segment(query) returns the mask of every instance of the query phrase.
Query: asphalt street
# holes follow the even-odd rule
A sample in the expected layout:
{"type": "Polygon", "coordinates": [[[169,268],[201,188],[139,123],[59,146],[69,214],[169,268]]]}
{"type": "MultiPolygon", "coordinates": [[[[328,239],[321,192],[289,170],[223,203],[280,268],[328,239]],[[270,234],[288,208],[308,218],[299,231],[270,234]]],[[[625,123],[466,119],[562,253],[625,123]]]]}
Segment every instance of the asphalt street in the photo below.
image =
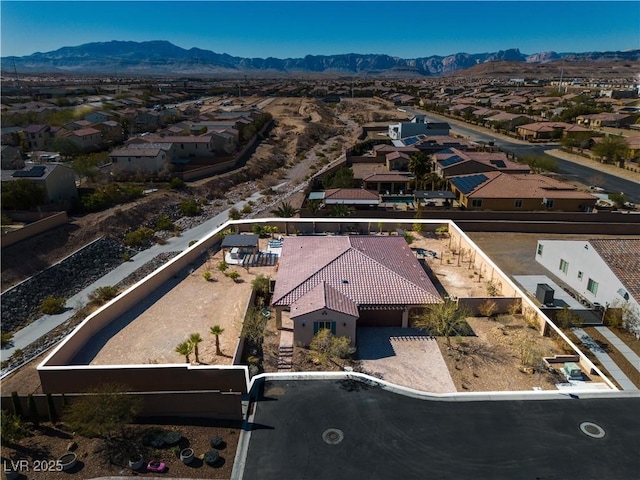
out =
{"type": "Polygon", "coordinates": [[[495,400],[490,401],[430,400],[411,398],[354,380],[266,380],[258,395],[242,474],[234,478],[245,480],[296,479],[385,479],[494,479],[637,479],[640,468],[638,449],[640,442],[640,397],[578,399],[575,395],[556,400],[495,400]],[[584,421],[596,424],[585,428],[596,436],[590,436],[580,428],[584,421]]]}

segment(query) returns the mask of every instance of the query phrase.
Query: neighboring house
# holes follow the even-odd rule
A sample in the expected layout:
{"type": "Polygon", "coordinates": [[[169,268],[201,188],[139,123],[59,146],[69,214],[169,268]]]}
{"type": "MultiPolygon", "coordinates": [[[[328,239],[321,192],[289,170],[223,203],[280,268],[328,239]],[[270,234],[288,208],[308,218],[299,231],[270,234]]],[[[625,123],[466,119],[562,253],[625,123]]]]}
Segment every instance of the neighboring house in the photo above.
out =
{"type": "Polygon", "coordinates": [[[114,142],[122,142],[125,138],[124,130],[119,122],[113,120],[109,120],[104,122],[95,124],[94,128],[100,131],[104,140],[114,142]]]}
{"type": "Polygon", "coordinates": [[[500,171],[506,173],[520,174],[521,173],[530,173],[530,168],[526,165],[520,164],[507,159],[506,153],[500,152],[464,152],[455,148],[451,148],[433,155],[434,170],[440,177],[447,178],[453,176],[492,171],[500,171]]]}
{"type": "Polygon", "coordinates": [[[21,150],[17,147],[12,146],[8,145],[2,145],[1,148],[0,158],[1,160],[1,169],[6,170],[13,170],[20,169],[24,167],[24,161],[22,157],[21,150]]]}
{"type": "Polygon", "coordinates": [[[560,138],[569,134],[586,133],[590,133],[589,129],[580,126],[562,122],[538,122],[519,126],[517,128],[518,135],[524,140],[545,139],[549,139],[560,138]]]}
{"type": "Polygon", "coordinates": [[[114,149],[109,155],[111,163],[111,169],[116,172],[128,172],[137,173],[156,174],[166,169],[173,160],[173,155],[175,147],[172,143],[136,143],[120,149],[114,149]]]}
{"type": "Polygon", "coordinates": [[[72,200],[78,196],[74,171],[69,167],[59,164],[45,163],[47,164],[30,165],[26,168],[22,170],[12,171],[2,171],[2,181],[14,181],[20,179],[26,179],[44,188],[48,202],[55,202],[72,200]]]}
{"type": "Polygon", "coordinates": [[[389,125],[388,132],[388,136],[393,140],[400,140],[409,137],[420,135],[449,135],[450,128],[449,124],[445,122],[438,123],[426,122],[424,115],[415,115],[410,122],[401,122],[397,124],[389,125]]]}
{"type": "Polygon", "coordinates": [[[47,125],[30,125],[24,129],[28,150],[34,151],[37,150],[46,150],[51,144],[54,138],[54,132],[52,132],[51,127],[47,125]]]}
{"type": "Polygon", "coordinates": [[[539,240],[537,244],[536,260],[556,276],[591,303],[596,303],[606,308],[611,307],[622,308],[627,321],[631,320],[636,335],[640,335],[640,238],[620,238],[616,239],[566,240],[539,240]]]}
{"type": "Polygon", "coordinates": [[[498,172],[487,172],[475,174],[449,177],[451,188],[460,206],[469,209],[503,211],[534,211],[543,210],[585,212],[593,210],[597,200],[595,196],[579,190],[574,186],[537,174],[510,174],[498,172]]]}
{"type": "Polygon", "coordinates": [[[147,135],[135,138],[127,142],[127,146],[136,143],[172,143],[174,146],[174,159],[181,159],[186,160],[190,158],[212,158],[214,155],[214,150],[213,141],[211,135],[195,136],[161,136],[157,135],[147,135]]]}
{"type": "Polygon", "coordinates": [[[78,147],[82,151],[89,152],[87,151],[98,150],[103,144],[102,132],[94,128],[86,128],[70,132],[65,136],[78,147]]]}
{"type": "Polygon", "coordinates": [[[576,124],[583,125],[592,128],[612,127],[617,128],[628,126],[635,123],[636,116],[627,114],[617,113],[600,113],[598,114],[583,115],[576,117],[576,124]]]}
{"type": "Polygon", "coordinates": [[[505,124],[506,128],[510,131],[514,130],[517,126],[525,124],[530,123],[532,119],[527,116],[519,114],[513,114],[505,112],[500,113],[484,118],[484,121],[489,124],[505,124]]]}
{"type": "Polygon", "coordinates": [[[375,173],[370,175],[365,176],[362,181],[364,190],[370,190],[385,194],[402,194],[408,192],[410,183],[412,179],[409,173],[375,173]]]}
{"type": "Polygon", "coordinates": [[[108,112],[100,111],[95,111],[85,116],[85,120],[93,124],[101,123],[112,120],[113,121],[117,120],[117,115],[108,112]]]}
{"type": "Polygon", "coordinates": [[[23,138],[24,132],[23,127],[13,126],[15,127],[5,127],[1,128],[1,136],[0,143],[3,145],[9,145],[17,147],[21,147],[21,139],[23,138]]]}
{"type": "Polygon", "coordinates": [[[328,329],[336,335],[349,337],[354,345],[356,341],[356,327],[379,326],[408,327],[410,310],[443,301],[435,287],[402,236],[337,236],[333,237],[287,236],[284,240],[272,301],[276,311],[276,320],[279,325],[283,314],[286,310],[294,326],[294,344],[308,345],[319,330],[328,329]]]}
{"type": "Polygon", "coordinates": [[[68,131],[75,131],[91,127],[92,126],[92,122],[85,120],[74,120],[76,121],[69,122],[64,125],[64,128],[68,131]]]}
{"type": "Polygon", "coordinates": [[[410,156],[403,152],[394,151],[396,152],[391,152],[385,155],[385,161],[387,170],[392,171],[401,171],[405,172],[409,170],[409,166],[410,156]]]}
{"type": "Polygon", "coordinates": [[[366,190],[362,188],[344,188],[340,189],[329,189],[324,191],[322,198],[325,205],[329,206],[339,204],[350,205],[356,207],[374,207],[380,204],[380,197],[378,193],[374,191],[366,190]]]}

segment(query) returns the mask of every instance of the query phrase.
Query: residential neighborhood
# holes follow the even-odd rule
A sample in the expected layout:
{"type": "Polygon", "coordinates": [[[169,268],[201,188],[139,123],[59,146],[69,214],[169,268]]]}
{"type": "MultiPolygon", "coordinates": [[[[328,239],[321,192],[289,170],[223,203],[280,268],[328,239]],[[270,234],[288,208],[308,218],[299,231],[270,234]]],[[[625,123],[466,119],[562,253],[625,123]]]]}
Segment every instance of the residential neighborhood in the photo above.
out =
{"type": "MultiPolygon", "coordinates": [[[[470,26],[465,16],[476,4],[413,4],[401,22],[372,21],[362,9],[380,12],[382,5],[329,5],[337,43],[352,30],[363,43],[359,22],[378,32],[389,51],[368,54],[309,51],[299,57],[288,27],[273,29],[258,42],[270,48],[288,38],[286,59],[240,53],[239,32],[255,39],[254,15],[275,26],[271,5],[239,4],[139,5],[128,2],[94,26],[116,17],[123,29],[161,19],[152,31],[191,30],[195,39],[203,23],[229,40],[228,54],[166,41],[104,41],[28,55],[3,53],[1,112],[2,267],[0,377],[2,421],[2,471],[7,479],[191,478],[250,479],[597,478],[636,479],[638,470],[640,375],[640,95],[638,50],[521,53],[519,49],[447,55],[391,54],[396,45],[419,43],[423,29],[502,28],[497,12],[470,26]],[[343,17],[353,23],[343,32],[343,17]]],[[[319,7],[295,1],[278,13],[284,20],[319,7]]],[[[61,25],[78,12],[56,1],[61,25]]],[[[573,23],[565,4],[546,12],[573,23]]],[[[311,28],[314,18],[298,17],[296,27],[311,28]]],[[[582,25],[576,36],[588,37],[595,28],[582,25]]],[[[503,18],[528,31],[511,12],[503,18]]],[[[111,9],[110,3],[74,8],[111,9]]]]}

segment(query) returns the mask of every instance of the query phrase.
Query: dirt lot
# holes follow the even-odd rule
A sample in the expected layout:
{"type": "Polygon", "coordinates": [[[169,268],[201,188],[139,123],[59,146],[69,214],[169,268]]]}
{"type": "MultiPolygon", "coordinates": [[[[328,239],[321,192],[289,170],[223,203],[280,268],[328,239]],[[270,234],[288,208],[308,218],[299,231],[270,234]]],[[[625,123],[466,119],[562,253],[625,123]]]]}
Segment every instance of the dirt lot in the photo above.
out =
{"type": "MultiPolygon", "coordinates": [[[[220,423],[205,420],[193,421],[184,418],[179,425],[169,424],[145,424],[133,425],[128,428],[127,433],[135,446],[143,449],[143,458],[147,460],[154,459],[163,461],[167,467],[165,475],[175,478],[230,478],[241,428],[237,425],[220,423]],[[183,436],[177,447],[160,449],[142,446],[141,438],[152,428],[177,431],[183,436]],[[212,449],[209,443],[214,436],[221,436],[226,445],[219,451],[221,459],[213,468],[202,461],[203,454],[212,449]],[[178,457],[179,448],[193,448],[196,457],[190,465],[183,464],[178,457]]],[[[33,436],[21,440],[18,446],[3,446],[2,451],[3,466],[12,462],[24,461],[21,479],[38,480],[87,479],[108,476],[131,476],[157,478],[158,474],[144,471],[134,471],[128,467],[128,458],[125,451],[109,459],[102,440],[87,438],[66,430],[62,424],[54,425],[48,422],[33,428],[33,436]],[[36,465],[49,465],[43,460],[54,461],[66,452],[72,441],[77,445],[75,452],[78,458],[77,466],[67,472],[55,471],[55,463],[46,471],[34,472],[36,465]]]]}

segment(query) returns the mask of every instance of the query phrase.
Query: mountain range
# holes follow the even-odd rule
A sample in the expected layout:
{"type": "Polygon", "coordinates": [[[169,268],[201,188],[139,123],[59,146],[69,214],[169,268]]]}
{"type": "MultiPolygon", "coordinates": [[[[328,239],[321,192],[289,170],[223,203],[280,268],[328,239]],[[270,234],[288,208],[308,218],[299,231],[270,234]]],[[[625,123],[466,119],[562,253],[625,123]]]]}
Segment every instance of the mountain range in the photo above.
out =
{"type": "Polygon", "coordinates": [[[231,56],[197,48],[184,49],[166,41],[135,42],[131,41],[111,41],[90,43],[72,47],[64,47],[54,51],[19,57],[1,57],[1,67],[4,72],[39,73],[125,75],[219,75],[260,73],[289,74],[388,75],[441,76],[489,62],[502,61],[541,64],[559,60],[596,62],[607,61],[640,61],[640,50],[607,52],[569,53],[543,52],[530,55],[523,54],[517,49],[509,49],[492,53],[458,53],[447,56],[435,56],[407,59],[380,54],[308,55],[302,58],[247,58],[231,56]]]}

